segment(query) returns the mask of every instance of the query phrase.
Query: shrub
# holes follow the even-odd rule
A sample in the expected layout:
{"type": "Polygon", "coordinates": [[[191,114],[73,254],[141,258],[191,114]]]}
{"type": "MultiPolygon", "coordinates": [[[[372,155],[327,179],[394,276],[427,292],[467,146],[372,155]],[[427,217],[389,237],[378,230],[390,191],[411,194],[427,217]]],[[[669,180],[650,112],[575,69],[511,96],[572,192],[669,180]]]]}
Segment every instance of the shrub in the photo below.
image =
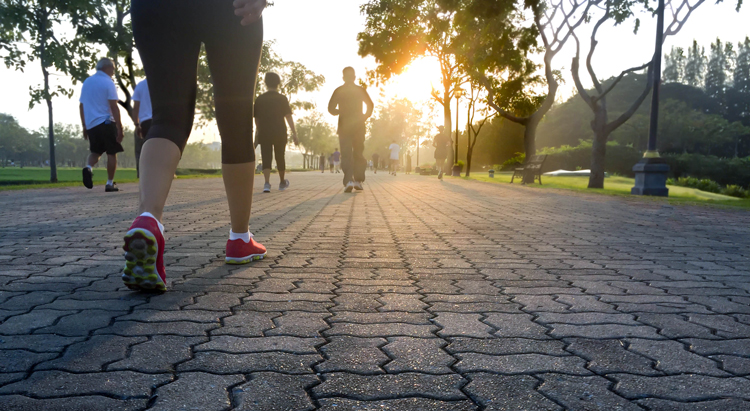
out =
{"type": "Polygon", "coordinates": [[[513,157],[507,160],[501,165],[496,165],[495,168],[497,170],[512,170],[517,167],[521,165],[525,162],[525,153],[516,153],[515,157],[513,157]]]}
{"type": "Polygon", "coordinates": [[[729,185],[721,191],[722,194],[735,197],[742,198],[750,198],[750,192],[742,187],[737,185],[729,185]]]}
{"type": "Polygon", "coordinates": [[[723,186],[734,185],[742,187],[750,187],[750,158],[734,158],[728,159],[696,154],[665,154],[661,156],[665,158],[670,167],[671,173],[677,178],[687,176],[695,177],[701,179],[709,179],[718,183],[723,186]]]}
{"type": "MultiPolygon", "coordinates": [[[[573,170],[590,169],[591,162],[592,142],[588,141],[582,140],[578,146],[562,146],[558,148],[546,148],[539,151],[539,154],[544,154],[548,155],[542,170],[544,172],[552,171],[560,169],[569,170],[573,170]]],[[[642,153],[629,146],[621,145],[614,142],[607,143],[607,150],[605,162],[605,170],[611,174],[615,174],[632,177],[634,174],[632,170],[633,166],[642,158],[642,153]]]]}

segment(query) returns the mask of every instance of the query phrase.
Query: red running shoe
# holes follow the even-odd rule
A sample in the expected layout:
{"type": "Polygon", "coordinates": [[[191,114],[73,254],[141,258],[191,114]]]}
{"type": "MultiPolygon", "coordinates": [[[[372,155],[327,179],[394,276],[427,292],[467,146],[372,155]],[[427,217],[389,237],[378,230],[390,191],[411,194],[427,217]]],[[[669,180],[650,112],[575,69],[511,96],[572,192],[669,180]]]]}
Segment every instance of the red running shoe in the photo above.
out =
{"type": "Polygon", "coordinates": [[[232,240],[228,240],[226,248],[226,253],[225,262],[228,264],[245,264],[255,260],[262,260],[266,254],[266,248],[261,244],[257,242],[251,237],[250,242],[247,243],[241,239],[232,240]]]}
{"type": "Polygon", "coordinates": [[[163,236],[155,219],[150,217],[139,216],[133,223],[124,238],[124,245],[126,265],[123,272],[122,279],[126,286],[132,290],[166,292],[166,277],[163,256],[165,244],[163,236]]]}

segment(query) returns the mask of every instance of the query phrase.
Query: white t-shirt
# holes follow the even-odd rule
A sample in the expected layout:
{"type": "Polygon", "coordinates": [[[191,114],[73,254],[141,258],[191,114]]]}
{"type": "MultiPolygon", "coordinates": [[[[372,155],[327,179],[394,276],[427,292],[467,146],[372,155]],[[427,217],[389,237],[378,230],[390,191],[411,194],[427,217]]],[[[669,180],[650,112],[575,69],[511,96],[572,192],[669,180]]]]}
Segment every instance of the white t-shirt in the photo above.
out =
{"type": "Polygon", "coordinates": [[[134,101],[140,101],[140,106],[138,115],[139,121],[141,123],[152,119],[152,108],[150,96],[146,78],[138,83],[135,89],[132,97],[134,101]]]}
{"type": "Polygon", "coordinates": [[[118,100],[117,90],[113,81],[104,71],[97,71],[96,73],[85,80],[82,86],[79,102],[83,104],[84,117],[86,125],[86,129],[89,130],[101,124],[106,121],[115,121],[110,108],[109,101],[114,100],[118,100]]]}
{"type": "Polygon", "coordinates": [[[399,160],[400,145],[393,143],[389,146],[390,154],[390,159],[393,160],[399,160]]]}

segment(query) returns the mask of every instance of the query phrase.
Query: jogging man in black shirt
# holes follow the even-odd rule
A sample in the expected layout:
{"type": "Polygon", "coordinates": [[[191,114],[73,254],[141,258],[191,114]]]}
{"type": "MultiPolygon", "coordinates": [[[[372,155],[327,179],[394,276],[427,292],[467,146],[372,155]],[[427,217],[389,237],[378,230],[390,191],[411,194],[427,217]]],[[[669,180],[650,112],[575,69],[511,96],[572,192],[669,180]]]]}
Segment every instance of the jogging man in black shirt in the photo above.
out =
{"type": "Polygon", "coordinates": [[[374,105],[369,95],[365,89],[355,84],[356,76],[355,71],[352,67],[348,67],[343,70],[343,77],[345,84],[335,90],[329,103],[328,110],[333,116],[339,116],[338,125],[338,130],[341,152],[341,166],[344,173],[343,183],[348,194],[354,189],[363,190],[362,184],[365,180],[365,171],[367,162],[363,155],[366,130],[366,121],[373,113],[374,105]],[[363,104],[366,105],[366,111],[363,115],[363,104]]]}
{"type": "Polygon", "coordinates": [[[264,81],[267,87],[268,91],[257,98],[255,102],[254,114],[256,125],[255,145],[261,145],[262,166],[265,179],[264,192],[271,192],[270,178],[272,161],[272,156],[275,158],[280,179],[279,190],[282,191],[289,187],[289,182],[285,177],[285,148],[288,140],[286,124],[284,124],[284,119],[288,123],[295,145],[299,144],[293,120],[291,107],[287,98],[278,92],[281,81],[278,74],[270,72],[265,75],[264,81]]]}

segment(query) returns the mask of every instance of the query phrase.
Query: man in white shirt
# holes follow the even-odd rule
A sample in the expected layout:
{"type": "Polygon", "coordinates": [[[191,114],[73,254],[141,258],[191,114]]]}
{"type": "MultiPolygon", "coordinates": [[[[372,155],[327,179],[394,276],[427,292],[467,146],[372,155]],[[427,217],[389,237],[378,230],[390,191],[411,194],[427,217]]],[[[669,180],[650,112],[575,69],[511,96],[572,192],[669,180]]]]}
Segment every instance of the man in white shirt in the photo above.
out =
{"type": "Polygon", "coordinates": [[[132,97],[134,102],[133,110],[135,114],[135,125],[136,129],[135,138],[135,150],[137,173],[138,178],[140,169],[139,165],[139,161],[142,147],[152,122],[152,109],[150,95],[146,78],[137,84],[132,97]]]}
{"type": "Polygon", "coordinates": [[[115,69],[113,61],[104,57],[96,65],[97,72],[85,80],[82,87],[80,99],[80,115],[83,128],[83,138],[89,141],[90,151],[87,161],[87,165],[83,170],[83,184],[89,189],[93,188],[93,174],[92,169],[98,162],[102,154],[106,152],[107,156],[107,170],[108,178],[105,188],[106,193],[119,191],[114,182],[114,177],[117,164],[117,153],[125,151],[121,144],[123,137],[123,130],[118,105],[118,97],[116,88],[112,78],[115,69]]]}
{"type": "Polygon", "coordinates": [[[396,171],[399,163],[400,153],[400,147],[395,140],[392,140],[392,144],[388,148],[390,151],[390,174],[394,176],[396,175],[396,171]]]}

